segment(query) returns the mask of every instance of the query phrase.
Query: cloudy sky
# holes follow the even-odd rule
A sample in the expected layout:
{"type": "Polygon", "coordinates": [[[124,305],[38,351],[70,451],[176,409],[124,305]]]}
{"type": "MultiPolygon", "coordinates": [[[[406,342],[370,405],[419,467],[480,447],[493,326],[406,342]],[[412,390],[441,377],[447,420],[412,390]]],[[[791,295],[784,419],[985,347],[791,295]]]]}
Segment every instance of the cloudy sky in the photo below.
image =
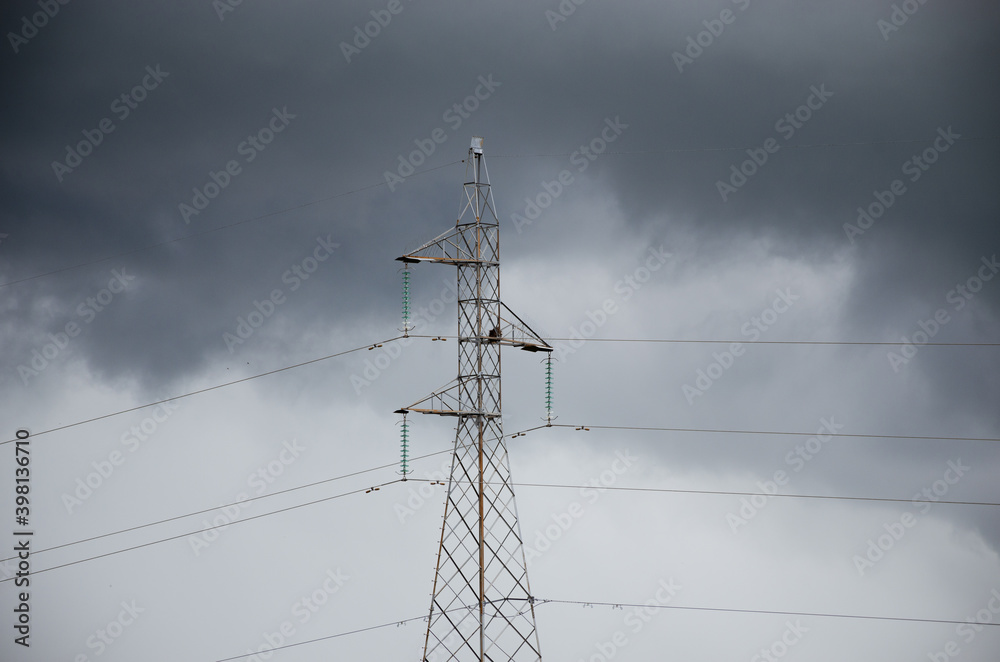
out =
{"type": "MultiPolygon", "coordinates": [[[[281,644],[270,660],[420,659],[446,488],[398,480],[399,417],[392,413],[455,378],[455,341],[399,340],[401,285],[398,257],[455,224],[470,137],[482,135],[502,230],[503,301],[555,345],[555,426],[507,440],[531,579],[544,659],[576,660],[996,660],[1000,619],[1000,456],[997,138],[1000,9],[988,2],[717,0],[709,2],[291,2],[67,3],[16,0],[3,6],[0,238],[2,505],[8,558],[15,545],[15,432],[30,431],[30,649],[15,644],[13,562],[3,562],[1,657],[6,660],[222,660],[281,644]],[[596,484],[662,491],[580,490],[596,484]],[[633,608],[647,603],[721,610],[633,608]],[[678,343],[600,342],[608,339],[698,341],[678,343]]],[[[544,368],[537,355],[510,349],[504,356],[504,427],[510,434],[542,424],[544,368]]],[[[455,335],[452,267],[416,265],[410,289],[420,335],[455,335]]],[[[437,479],[454,441],[452,420],[410,416],[413,478],[437,479]]]]}

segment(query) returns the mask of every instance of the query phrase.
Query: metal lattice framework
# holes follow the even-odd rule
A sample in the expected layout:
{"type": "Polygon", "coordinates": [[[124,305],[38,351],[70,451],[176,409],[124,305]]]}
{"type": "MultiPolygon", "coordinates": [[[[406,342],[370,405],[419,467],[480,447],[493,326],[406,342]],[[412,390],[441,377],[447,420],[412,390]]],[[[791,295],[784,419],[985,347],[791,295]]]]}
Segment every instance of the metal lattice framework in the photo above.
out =
{"type": "Polygon", "coordinates": [[[425,662],[468,661],[541,661],[536,625],[501,420],[501,346],[513,346],[529,351],[552,352],[552,348],[500,302],[499,225],[482,151],[482,138],[474,137],[470,148],[464,190],[464,206],[454,228],[398,259],[404,263],[435,262],[458,267],[458,378],[452,383],[398,413],[416,412],[458,417],[456,436],[423,656],[425,662]]]}

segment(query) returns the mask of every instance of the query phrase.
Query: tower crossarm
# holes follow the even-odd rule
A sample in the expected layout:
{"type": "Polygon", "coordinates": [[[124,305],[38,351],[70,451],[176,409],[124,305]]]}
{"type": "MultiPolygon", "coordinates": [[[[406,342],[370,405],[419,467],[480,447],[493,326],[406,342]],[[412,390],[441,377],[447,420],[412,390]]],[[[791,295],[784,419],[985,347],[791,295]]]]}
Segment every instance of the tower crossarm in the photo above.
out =
{"type": "Polygon", "coordinates": [[[454,265],[475,265],[498,266],[499,262],[495,260],[484,259],[482,250],[477,254],[477,241],[497,241],[497,227],[476,223],[462,223],[457,221],[455,226],[414,250],[395,259],[405,263],[427,262],[454,265]]]}
{"type": "Polygon", "coordinates": [[[398,409],[394,412],[402,414],[409,413],[433,414],[442,416],[500,418],[500,412],[480,411],[461,407],[458,393],[461,385],[459,381],[455,380],[449,385],[432,393],[409,406],[398,409]]]}
{"type": "Polygon", "coordinates": [[[500,321],[499,336],[498,342],[502,345],[517,347],[526,351],[537,352],[550,352],[554,349],[539,335],[534,331],[504,303],[500,301],[501,311],[499,317],[500,321]]]}

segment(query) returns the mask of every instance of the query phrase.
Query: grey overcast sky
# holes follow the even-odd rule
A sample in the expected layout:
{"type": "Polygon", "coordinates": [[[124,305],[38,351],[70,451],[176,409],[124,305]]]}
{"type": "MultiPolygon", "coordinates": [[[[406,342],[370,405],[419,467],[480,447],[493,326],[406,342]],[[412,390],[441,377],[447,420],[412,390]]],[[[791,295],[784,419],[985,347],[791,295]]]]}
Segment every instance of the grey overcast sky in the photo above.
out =
{"type": "MultiPolygon", "coordinates": [[[[394,338],[402,325],[398,256],[452,226],[460,206],[470,136],[485,136],[485,156],[501,222],[503,300],[556,346],[554,405],[559,425],[507,440],[515,482],[683,490],[646,492],[522,486],[516,492],[533,593],[540,600],[679,606],[751,611],[642,610],[550,602],[535,608],[544,660],[992,661],[1000,650],[1000,471],[998,97],[1000,7],[984,0],[797,0],[456,2],[432,1],[98,3],[12,0],[0,10],[3,85],[0,166],[1,441],[26,428],[30,436],[31,587],[15,589],[9,559],[0,568],[0,659],[29,661],[224,660],[280,644],[270,661],[419,659],[432,580],[445,488],[414,481],[365,490],[398,479],[399,409],[455,378],[455,341],[396,341],[183,398],[178,396],[394,338]],[[16,644],[15,610],[30,590],[30,648],[16,644]],[[600,339],[723,340],[718,344],[605,342],[600,339]],[[793,494],[905,501],[794,498],[793,494]]],[[[504,357],[504,427],[510,433],[539,425],[545,408],[539,355],[511,350],[504,357]]],[[[455,334],[452,267],[421,264],[411,270],[417,333],[455,334]]],[[[449,419],[409,417],[417,478],[439,478],[455,436],[449,419]]],[[[15,444],[0,445],[0,511],[7,559],[15,546],[15,444]]]]}

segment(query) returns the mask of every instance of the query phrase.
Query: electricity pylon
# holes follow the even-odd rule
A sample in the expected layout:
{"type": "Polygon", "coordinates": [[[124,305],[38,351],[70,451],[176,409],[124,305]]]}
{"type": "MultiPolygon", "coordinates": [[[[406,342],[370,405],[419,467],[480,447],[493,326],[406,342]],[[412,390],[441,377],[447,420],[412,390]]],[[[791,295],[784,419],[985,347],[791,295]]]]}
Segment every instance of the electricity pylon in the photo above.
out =
{"type": "Polygon", "coordinates": [[[552,348],[500,301],[499,225],[484,159],[482,137],[474,137],[469,151],[464,188],[463,209],[454,227],[412,252],[398,258],[402,263],[431,262],[456,266],[458,287],[458,377],[454,382],[396,413],[414,412],[456,417],[458,422],[423,655],[425,662],[466,661],[541,661],[534,612],[501,421],[501,346],[513,346],[529,351],[552,352],[552,348]]]}

